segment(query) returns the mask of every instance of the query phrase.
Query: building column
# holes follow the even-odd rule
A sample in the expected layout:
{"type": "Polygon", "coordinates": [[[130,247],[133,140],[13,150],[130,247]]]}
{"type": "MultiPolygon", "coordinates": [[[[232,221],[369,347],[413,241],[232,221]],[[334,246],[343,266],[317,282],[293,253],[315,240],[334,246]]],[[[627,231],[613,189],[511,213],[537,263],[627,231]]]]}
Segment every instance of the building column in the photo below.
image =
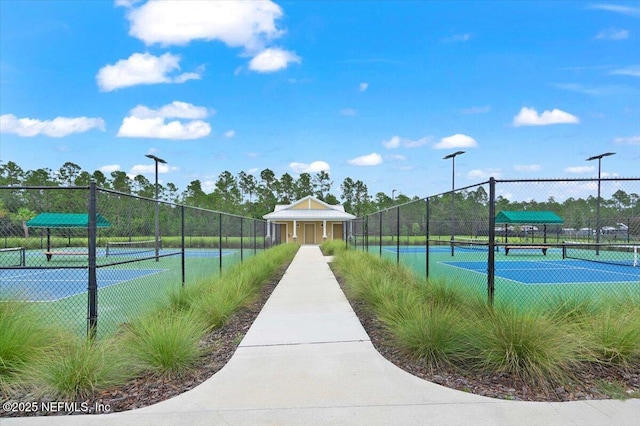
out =
{"type": "Polygon", "coordinates": [[[324,242],[327,238],[327,221],[325,220],[323,220],[323,235],[322,237],[324,242]]]}
{"type": "Polygon", "coordinates": [[[295,243],[297,239],[297,221],[295,220],[293,220],[293,230],[292,237],[294,241],[295,243]]]}
{"type": "Polygon", "coordinates": [[[271,223],[268,219],[266,225],[267,226],[266,233],[266,237],[269,238],[270,236],[271,223]]]}

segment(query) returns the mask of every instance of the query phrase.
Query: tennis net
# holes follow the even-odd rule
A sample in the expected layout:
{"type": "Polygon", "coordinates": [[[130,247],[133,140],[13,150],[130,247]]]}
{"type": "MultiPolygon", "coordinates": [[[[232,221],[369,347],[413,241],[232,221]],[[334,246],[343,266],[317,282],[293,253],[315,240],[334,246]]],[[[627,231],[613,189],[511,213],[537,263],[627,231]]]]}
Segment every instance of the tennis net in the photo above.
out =
{"type": "MultiPolygon", "coordinates": [[[[106,242],[105,255],[107,256],[123,256],[136,255],[148,253],[154,253],[156,248],[156,240],[148,240],[144,241],[120,242],[106,242]]],[[[161,238],[158,242],[158,248],[162,249],[162,241],[161,238]]]]}
{"type": "Polygon", "coordinates": [[[638,253],[640,250],[640,245],[601,244],[564,241],[562,250],[564,259],[574,259],[609,264],[638,267],[638,253]]]}
{"type": "Polygon", "coordinates": [[[0,249],[0,267],[8,267],[25,266],[26,251],[24,247],[14,247],[10,248],[4,248],[0,249]]]}
{"type": "MultiPolygon", "coordinates": [[[[454,251],[465,252],[481,251],[488,252],[489,250],[489,240],[485,238],[486,239],[476,238],[457,238],[449,243],[454,247],[454,251]]],[[[495,250],[497,251],[498,247],[496,245],[495,250]]]]}

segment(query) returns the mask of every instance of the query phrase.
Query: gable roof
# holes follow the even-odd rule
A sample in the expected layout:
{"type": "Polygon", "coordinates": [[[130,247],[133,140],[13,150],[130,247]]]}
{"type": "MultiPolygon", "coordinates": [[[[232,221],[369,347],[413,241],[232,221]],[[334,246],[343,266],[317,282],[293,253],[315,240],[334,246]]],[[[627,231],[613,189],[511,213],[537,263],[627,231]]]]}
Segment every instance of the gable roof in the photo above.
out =
{"type": "MultiPolygon", "coordinates": [[[[42,213],[25,223],[29,227],[38,228],[88,228],[89,224],[89,215],[85,213],[42,213]]],[[[112,225],[101,215],[97,213],[96,222],[97,227],[108,227],[112,225]]]]}
{"type": "Polygon", "coordinates": [[[274,211],[263,216],[264,219],[271,220],[304,220],[308,221],[317,220],[323,220],[346,221],[355,219],[355,216],[345,212],[343,205],[331,205],[312,196],[307,196],[288,205],[276,205],[274,211]]]}
{"type": "Polygon", "coordinates": [[[495,223],[518,224],[560,224],[565,223],[563,219],[552,211],[501,211],[496,216],[495,223]]]}

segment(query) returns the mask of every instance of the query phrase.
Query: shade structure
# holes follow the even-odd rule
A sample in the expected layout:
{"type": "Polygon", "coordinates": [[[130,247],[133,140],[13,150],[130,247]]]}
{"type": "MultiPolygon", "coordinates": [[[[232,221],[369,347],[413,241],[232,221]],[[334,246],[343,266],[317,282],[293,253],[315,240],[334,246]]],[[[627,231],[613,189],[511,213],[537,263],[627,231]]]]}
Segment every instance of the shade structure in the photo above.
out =
{"type": "MultiPolygon", "coordinates": [[[[32,219],[26,222],[27,227],[36,228],[88,228],[89,224],[89,215],[85,213],[62,213],[46,212],[38,215],[32,219]]],[[[97,213],[96,222],[96,226],[102,228],[111,226],[108,220],[101,215],[97,213]]]]}
{"type": "Polygon", "coordinates": [[[550,211],[501,211],[496,215],[495,222],[497,224],[563,224],[564,220],[554,212],[550,211]]]}

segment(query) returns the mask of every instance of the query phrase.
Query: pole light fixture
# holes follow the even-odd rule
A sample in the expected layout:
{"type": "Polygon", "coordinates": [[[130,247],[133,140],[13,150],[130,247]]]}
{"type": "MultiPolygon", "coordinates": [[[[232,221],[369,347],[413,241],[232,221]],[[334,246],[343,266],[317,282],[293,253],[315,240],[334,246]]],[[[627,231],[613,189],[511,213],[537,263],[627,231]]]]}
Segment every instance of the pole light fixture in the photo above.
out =
{"type": "Polygon", "coordinates": [[[159,223],[159,206],[158,199],[159,195],[158,176],[158,164],[161,163],[166,164],[165,160],[151,154],[147,154],[146,157],[154,160],[155,164],[155,198],[156,202],[155,209],[155,251],[156,261],[159,261],[160,240],[159,223]]]}
{"type": "Polygon", "coordinates": [[[451,255],[454,256],[454,247],[455,231],[454,227],[455,219],[455,156],[461,155],[465,153],[465,151],[457,151],[442,158],[446,160],[451,158],[452,162],[452,178],[451,201],[451,255]]]}
{"type": "Polygon", "coordinates": [[[598,160],[598,176],[597,195],[596,218],[596,239],[595,237],[596,245],[596,255],[599,255],[600,247],[599,248],[601,230],[600,217],[601,191],[601,161],[603,157],[614,155],[616,153],[610,152],[605,153],[587,158],[586,161],[598,160]]]}

